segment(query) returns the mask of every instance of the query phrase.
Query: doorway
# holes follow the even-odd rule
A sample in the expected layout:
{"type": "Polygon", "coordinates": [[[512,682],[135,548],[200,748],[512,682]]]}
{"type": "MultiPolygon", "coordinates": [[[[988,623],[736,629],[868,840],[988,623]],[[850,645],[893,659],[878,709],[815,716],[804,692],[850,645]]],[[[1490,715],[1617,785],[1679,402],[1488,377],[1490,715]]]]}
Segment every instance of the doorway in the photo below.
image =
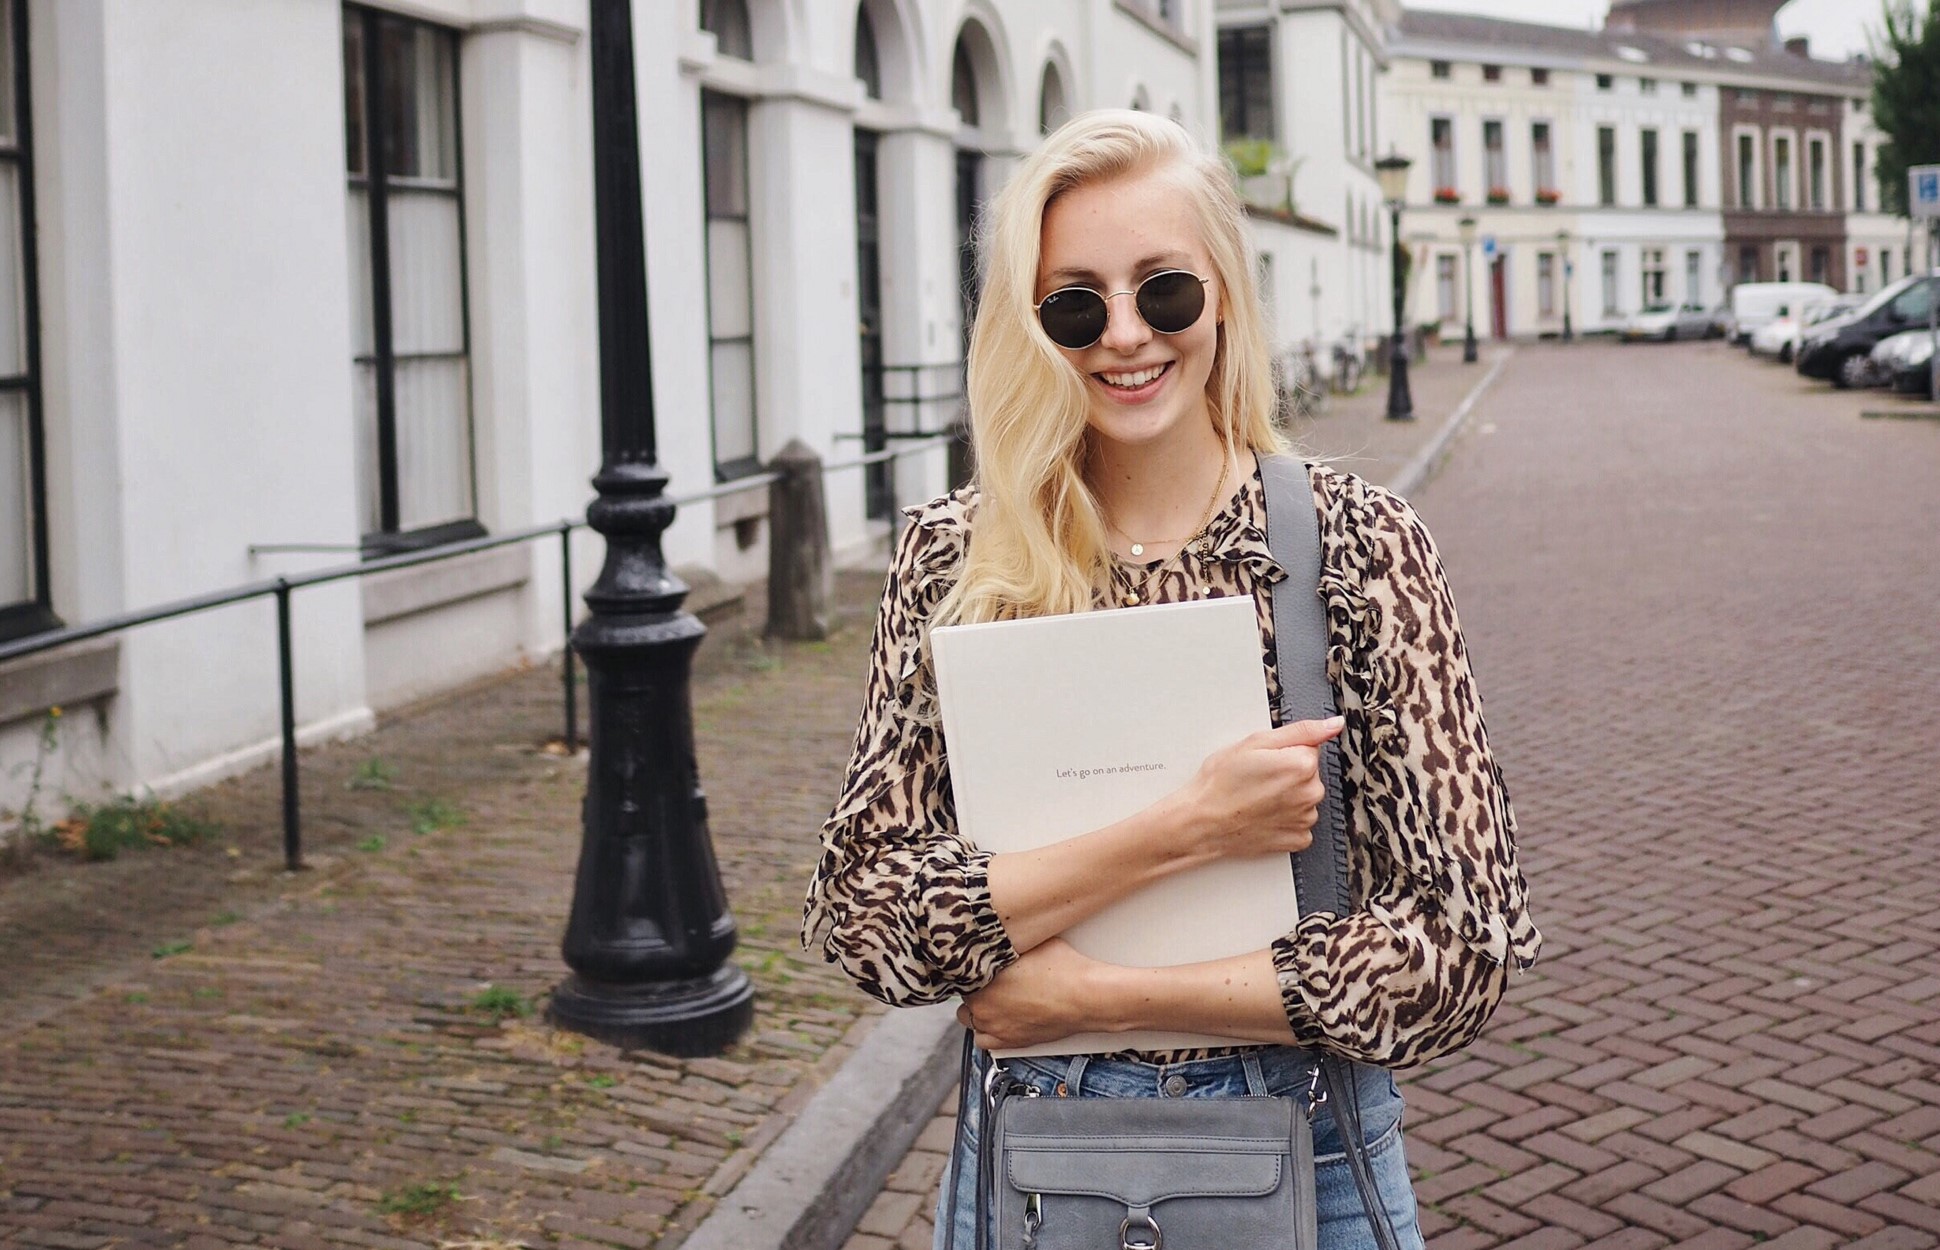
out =
{"type": "Polygon", "coordinates": [[[1490,263],[1491,308],[1493,338],[1503,341],[1509,337],[1509,324],[1507,302],[1506,254],[1497,254],[1490,263]]]}

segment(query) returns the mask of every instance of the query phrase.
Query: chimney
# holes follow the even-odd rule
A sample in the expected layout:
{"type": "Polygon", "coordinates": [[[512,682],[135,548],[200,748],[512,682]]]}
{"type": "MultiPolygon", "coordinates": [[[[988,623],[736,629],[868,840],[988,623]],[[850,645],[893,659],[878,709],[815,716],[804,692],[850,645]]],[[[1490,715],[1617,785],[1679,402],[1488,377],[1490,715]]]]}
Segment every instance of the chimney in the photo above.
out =
{"type": "Polygon", "coordinates": [[[1786,51],[1795,56],[1806,59],[1810,59],[1810,51],[1809,36],[1796,36],[1785,40],[1784,45],[1786,51]]]}

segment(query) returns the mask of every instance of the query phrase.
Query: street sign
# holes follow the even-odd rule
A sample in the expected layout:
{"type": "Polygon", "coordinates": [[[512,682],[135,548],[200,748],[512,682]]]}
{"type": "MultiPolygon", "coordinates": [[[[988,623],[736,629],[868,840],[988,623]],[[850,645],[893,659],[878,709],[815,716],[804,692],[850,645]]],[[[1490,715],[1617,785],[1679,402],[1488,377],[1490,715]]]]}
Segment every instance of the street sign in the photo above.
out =
{"type": "Polygon", "coordinates": [[[1911,166],[1908,171],[1910,215],[1916,219],[1931,219],[1940,218],[1940,165],[1911,166]]]}
{"type": "MultiPolygon", "coordinates": [[[[1483,237],[1482,244],[1482,253],[1486,260],[1493,261],[1498,251],[1497,241],[1493,235],[1483,237]]],[[[1936,210],[1936,214],[1940,216],[1940,210],[1936,210]]]]}

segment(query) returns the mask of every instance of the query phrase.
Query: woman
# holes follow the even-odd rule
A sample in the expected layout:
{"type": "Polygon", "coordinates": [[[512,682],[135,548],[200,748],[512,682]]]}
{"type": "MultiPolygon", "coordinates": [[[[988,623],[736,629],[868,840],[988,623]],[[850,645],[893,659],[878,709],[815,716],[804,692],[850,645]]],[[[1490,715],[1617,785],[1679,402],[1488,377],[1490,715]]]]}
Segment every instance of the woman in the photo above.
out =
{"type": "MultiPolygon", "coordinates": [[[[959,1014],[983,1049],[1025,1046],[1087,1031],[1156,1027],[1253,1039],[1272,1093],[1305,1093],[1310,1073],[1293,1048],[1317,1046],[1362,1062],[1363,1127],[1382,1200],[1404,1244],[1421,1244],[1399,1134],[1400,1102],[1389,1073],[1468,1043],[1499,1001],[1512,968],[1532,962],[1541,940],[1527,915],[1508,801],[1489,751],[1456,615],[1430,538],[1404,501],[1356,478],[1315,465],[1308,473],[1320,519],[1331,678],[1341,718],[1275,727],[1214,754],[1187,786],[1138,815],[1038,852],[985,855],[957,835],[926,640],[932,626],[1234,594],[1255,600],[1270,691],[1279,706],[1270,598],[1282,573],[1266,547],[1258,456],[1279,452],[1270,358],[1242,213],[1223,162],[1197,150],[1179,126],[1141,113],[1108,111],[1074,118],[1026,160],[992,207],[984,289],[969,356],[969,402],[979,468],[976,485],[911,511],[883,596],[856,749],[809,894],[804,935],[872,994],[895,1005],[964,999],[959,1014]],[[1340,735],[1343,818],[1356,911],[1307,913],[1271,948],[1216,963],[1136,971],[1095,963],[1058,938],[1069,926],[1145,884],[1210,857],[1298,851],[1308,845],[1321,793],[1317,746],[1340,735]]],[[[1072,1069],[1064,1060],[1010,1060],[1011,1071],[1048,1094],[1243,1094],[1239,1051],[1115,1055],[1072,1069]]],[[[1321,1246],[1375,1244],[1325,1106],[1314,1122],[1321,1246]]],[[[969,1248],[975,1147],[962,1142],[945,1185],[936,1246],[969,1248]]]]}

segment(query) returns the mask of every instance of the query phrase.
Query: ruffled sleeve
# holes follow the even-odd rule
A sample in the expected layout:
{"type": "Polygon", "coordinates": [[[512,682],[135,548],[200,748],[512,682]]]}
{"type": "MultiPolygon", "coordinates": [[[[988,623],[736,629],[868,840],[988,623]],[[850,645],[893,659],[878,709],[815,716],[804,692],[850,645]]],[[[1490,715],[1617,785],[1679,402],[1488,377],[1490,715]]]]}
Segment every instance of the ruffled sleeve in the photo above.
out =
{"type": "Polygon", "coordinates": [[[960,573],[972,500],[961,492],[909,511],[877,613],[863,712],[842,791],[821,835],[821,854],[806,900],[802,940],[841,967],[867,993],[894,1006],[933,1003],[981,988],[1017,957],[989,900],[988,857],[958,834],[933,678],[924,641],[937,606],[960,573]]]}
{"type": "Polygon", "coordinates": [[[1428,531],[1405,500],[1359,479],[1319,470],[1313,479],[1323,518],[1322,594],[1329,614],[1329,668],[1347,725],[1342,738],[1342,802],[1359,905],[1351,916],[1310,913],[1273,950],[1284,1003],[1299,1039],[1394,1068],[1418,1063],[1464,1045],[1477,1034],[1505,993],[1510,970],[1533,963],[1542,940],[1528,913],[1526,883],[1517,861],[1514,815],[1489,743],[1466,647],[1441,562],[1428,531]]]}

